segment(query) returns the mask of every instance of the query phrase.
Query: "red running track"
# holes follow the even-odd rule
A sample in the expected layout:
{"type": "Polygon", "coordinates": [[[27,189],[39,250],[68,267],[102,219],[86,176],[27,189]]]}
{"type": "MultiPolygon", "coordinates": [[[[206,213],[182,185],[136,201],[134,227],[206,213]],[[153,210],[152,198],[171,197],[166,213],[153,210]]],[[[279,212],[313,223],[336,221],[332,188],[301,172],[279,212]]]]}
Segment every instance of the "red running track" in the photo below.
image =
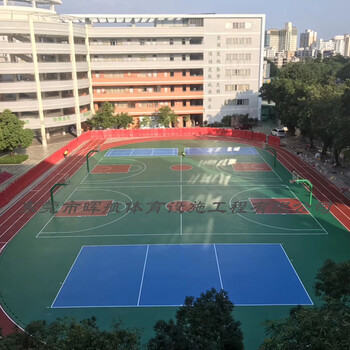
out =
{"type": "MultiPolygon", "coordinates": [[[[49,191],[52,186],[60,180],[66,177],[70,178],[85,162],[85,156],[88,151],[103,144],[105,140],[91,140],[80,148],[70,157],[58,165],[54,171],[41,182],[32,189],[1,215],[0,220],[0,253],[10,241],[35,214],[36,213],[23,213],[23,205],[30,202],[35,203],[45,203],[50,199],[49,191]]],[[[15,323],[5,312],[0,305],[0,327],[5,335],[12,332],[17,325],[15,323]]]]}
{"type": "MultiPolygon", "coordinates": [[[[46,203],[49,199],[49,190],[58,180],[67,176],[70,177],[85,163],[85,155],[90,150],[100,146],[102,151],[115,147],[130,144],[163,140],[190,139],[213,140],[219,140],[242,143],[262,148],[262,144],[258,141],[238,139],[234,139],[230,137],[196,136],[176,136],[172,137],[164,137],[131,139],[104,144],[105,139],[100,139],[92,140],[84,145],[73,155],[59,165],[51,174],[8,209],[0,218],[0,253],[6,245],[21,229],[32,217],[35,213],[25,214],[21,212],[24,204],[29,202],[38,203],[46,203]]],[[[340,190],[309,165],[293,154],[281,147],[275,146],[278,155],[277,158],[287,169],[291,171],[295,170],[301,175],[312,182],[314,186],[314,195],[318,200],[332,202],[331,212],[344,226],[348,230],[350,230],[350,200],[342,194],[340,190]]],[[[5,335],[12,332],[16,326],[15,322],[5,312],[0,305],[0,325],[5,335]]]]}

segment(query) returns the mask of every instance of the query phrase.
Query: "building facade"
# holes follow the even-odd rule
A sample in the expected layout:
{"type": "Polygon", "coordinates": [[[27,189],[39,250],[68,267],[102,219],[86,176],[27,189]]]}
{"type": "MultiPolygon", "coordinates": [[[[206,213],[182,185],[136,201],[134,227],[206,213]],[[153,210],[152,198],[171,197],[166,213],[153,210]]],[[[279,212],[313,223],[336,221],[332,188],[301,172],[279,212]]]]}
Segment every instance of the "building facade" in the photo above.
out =
{"type": "Polygon", "coordinates": [[[115,113],[126,112],[135,118],[134,127],[138,127],[143,117],[154,116],[161,106],[169,106],[179,117],[177,126],[185,126],[184,120],[191,119],[193,123],[220,121],[226,114],[248,114],[252,118],[260,118],[260,100],[258,90],[262,83],[265,15],[57,15],[54,6],[60,4],[61,0],[33,0],[29,6],[18,6],[22,3],[28,5],[27,1],[16,1],[16,6],[11,6],[10,1],[0,0],[0,38],[3,42],[0,47],[0,112],[7,107],[25,121],[27,127],[40,131],[43,142],[48,132],[74,124],[79,134],[81,123],[106,101],[115,104],[115,113]]]}
{"type": "Polygon", "coordinates": [[[314,48],[315,44],[316,46],[317,38],[317,32],[316,32],[309,29],[302,33],[300,35],[300,41],[299,48],[305,48],[303,49],[310,48],[314,48]]]}

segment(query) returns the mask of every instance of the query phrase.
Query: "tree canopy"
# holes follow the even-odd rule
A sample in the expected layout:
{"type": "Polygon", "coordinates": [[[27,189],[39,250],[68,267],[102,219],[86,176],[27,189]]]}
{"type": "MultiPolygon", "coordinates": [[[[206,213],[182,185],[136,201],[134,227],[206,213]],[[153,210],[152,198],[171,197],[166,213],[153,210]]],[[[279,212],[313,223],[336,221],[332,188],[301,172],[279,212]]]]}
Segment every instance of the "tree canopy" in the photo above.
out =
{"type": "Polygon", "coordinates": [[[131,124],[133,124],[133,118],[126,113],[121,113],[114,115],[114,105],[108,102],[106,102],[97,110],[94,116],[86,121],[92,128],[101,128],[105,129],[118,128],[127,128],[131,124]]]}
{"type": "Polygon", "coordinates": [[[148,350],[217,350],[240,350],[244,348],[243,343],[243,335],[240,329],[240,322],[234,320],[232,314],[234,306],[228,297],[227,292],[223,291],[218,292],[214,289],[201,294],[199,298],[190,297],[186,297],[184,305],[180,307],[176,314],[176,320],[172,320],[167,321],[161,320],[155,324],[154,328],[156,336],[148,342],[148,350]]]}
{"type": "Polygon", "coordinates": [[[25,122],[19,120],[17,116],[10,111],[11,110],[5,109],[0,115],[0,151],[13,151],[18,148],[24,148],[28,147],[32,143],[34,135],[33,131],[29,129],[24,129],[25,122]]]}
{"type": "Polygon", "coordinates": [[[273,321],[266,321],[265,325],[268,336],[260,347],[260,350],[302,350],[306,349],[315,350],[349,350],[350,338],[350,261],[338,264],[328,259],[318,273],[315,284],[315,294],[321,297],[324,302],[323,306],[317,307],[316,306],[307,308],[301,306],[291,309],[289,317],[283,320],[273,321]]]}
{"type": "Polygon", "coordinates": [[[103,331],[99,329],[96,323],[96,318],[93,317],[79,322],[72,318],[58,319],[51,323],[44,321],[36,321],[31,323],[26,327],[25,332],[17,332],[2,338],[0,333],[0,350],[10,349],[23,350],[52,350],[56,349],[65,350],[94,350],[98,349],[109,350],[136,350],[140,349],[139,334],[136,330],[126,330],[121,327],[121,323],[116,322],[110,331],[103,331]]]}
{"type": "Polygon", "coordinates": [[[294,134],[296,128],[299,128],[302,134],[309,137],[311,148],[315,137],[323,142],[323,154],[325,154],[328,148],[332,148],[334,157],[337,164],[340,151],[350,145],[350,133],[349,84],[349,80],[339,80],[339,75],[345,76],[345,62],[335,58],[326,60],[314,60],[288,64],[279,71],[277,76],[268,84],[264,84],[260,90],[262,99],[275,102],[276,106],[276,113],[284,125],[294,134]]]}
{"type": "Polygon", "coordinates": [[[128,113],[120,113],[115,116],[116,120],[115,123],[115,127],[119,129],[121,128],[125,129],[129,127],[129,125],[134,124],[133,119],[133,117],[129,116],[128,113]]]}
{"type": "Polygon", "coordinates": [[[168,106],[163,106],[159,108],[157,115],[157,122],[165,127],[169,127],[177,121],[177,116],[173,110],[168,106]]]}

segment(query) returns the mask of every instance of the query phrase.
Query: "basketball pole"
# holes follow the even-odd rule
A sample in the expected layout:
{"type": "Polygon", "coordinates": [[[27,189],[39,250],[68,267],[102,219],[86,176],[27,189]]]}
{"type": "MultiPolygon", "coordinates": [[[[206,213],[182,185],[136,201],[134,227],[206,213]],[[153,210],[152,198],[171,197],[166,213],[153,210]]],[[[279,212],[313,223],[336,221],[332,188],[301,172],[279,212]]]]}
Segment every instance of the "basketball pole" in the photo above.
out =
{"type": "Polygon", "coordinates": [[[55,210],[54,202],[54,198],[53,193],[56,187],[66,186],[70,183],[68,182],[63,182],[61,183],[56,183],[50,190],[51,204],[51,208],[53,215],[56,211],[55,210]]]}
{"type": "Polygon", "coordinates": [[[95,149],[97,150],[92,150],[87,153],[86,155],[87,169],[88,173],[90,173],[89,161],[89,157],[91,154],[100,152],[100,149],[95,149]]]}
{"type": "Polygon", "coordinates": [[[264,146],[264,149],[267,150],[272,150],[274,154],[274,168],[276,168],[277,154],[276,150],[274,148],[266,146],[264,146]]]}
{"type": "Polygon", "coordinates": [[[295,183],[300,184],[298,183],[306,184],[308,187],[310,191],[309,199],[309,203],[310,207],[312,204],[313,190],[313,186],[311,182],[309,180],[305,179],[298,179],[294,180],[290,180],[290,183],[295,183]]]}

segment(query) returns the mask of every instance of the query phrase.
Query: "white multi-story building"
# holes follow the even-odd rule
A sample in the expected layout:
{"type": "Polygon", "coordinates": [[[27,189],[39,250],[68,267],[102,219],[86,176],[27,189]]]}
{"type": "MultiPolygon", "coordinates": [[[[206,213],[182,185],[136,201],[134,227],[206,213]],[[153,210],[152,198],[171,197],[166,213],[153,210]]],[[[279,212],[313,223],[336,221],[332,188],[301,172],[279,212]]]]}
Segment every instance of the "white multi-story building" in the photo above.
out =
{"type": "MultiPolygon", "coordinates": [[[[55,12],[55,5],[60,4],[62,0],[33,0],[28,5],[28,1],[14,1],[1,0],[0,5],[0,36],[2,40],[0,47],[0,113],[5,109],[10,109],[25,121],[27,127],[38,131],[44,145],[48,133],[69,124],[79,124],[91,115],[92,106],[92,89],[88,53],[86,30],[85,26],[73,25],[72,21],[62,22],[55,12]]],[[[79,127],[76,132],[81,132],[79,127]]]]}
{"type": "Polygon", "coordinates": [[[57,15],[55,8],[62,0],[32,0],[29,8],[26,0],[16,1],[16,6],[11,6],[10,1],[0,0],[0,35],[6,43],[0,45],[0,112],[7,107],[25,121],[27,127],[40,130],[44,143],[46,133],[76,123],[78,133],[83,121],[104,102],[113,102],[117,113],[126,112],[134,117],[136,128],[141,117],[154,115],[161,106],[168,105],[179,115],[179,126],[183,126],[186,115],[197,123],[219,121],[227,114],[248,114],[253,118],[260,118],[260,100],[258,90],[262,83],[265,15],[57,15]]]}

